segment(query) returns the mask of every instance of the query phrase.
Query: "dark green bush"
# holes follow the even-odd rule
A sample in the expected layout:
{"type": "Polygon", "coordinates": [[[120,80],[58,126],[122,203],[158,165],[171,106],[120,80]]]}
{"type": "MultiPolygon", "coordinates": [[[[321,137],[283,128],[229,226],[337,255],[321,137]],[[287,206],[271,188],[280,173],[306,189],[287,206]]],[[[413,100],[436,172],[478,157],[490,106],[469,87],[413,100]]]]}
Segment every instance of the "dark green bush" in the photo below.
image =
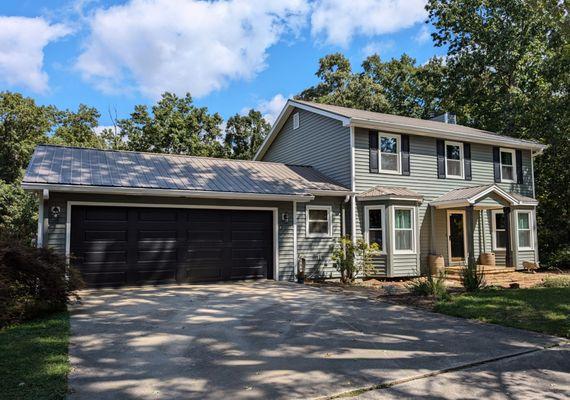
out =
{"type": "Polygon", "coordinates": [[[77,297],[75,291],[83,287],[83,283],[78,272],[67,265],[65,258],[48,249],[30,247],[16,242],[5,242],[0,242],[0,327],[6,325],[64,309],[69,300],[77,297]]]}
{"type": "Polygon", "coordinates": [[[412,294],[426,296],[433,295],[439,300],[444,300],[449,298],[449,293],[447,292],[447,288],[445,284],[445,273],[443,272],[434,277],[431,273],[427,277],[415,279],[406,285],[408,289],[412,294]]]}
{"type": "Polygon", "coordinates": [[[460,275],[461,282],[463,286],[467,292],[473,292],[477,291],[485,286],[485,282],[484,275],[483,271],[477,267],[476,263],[471,262],[471,263],[461,270],[460,275]]]}

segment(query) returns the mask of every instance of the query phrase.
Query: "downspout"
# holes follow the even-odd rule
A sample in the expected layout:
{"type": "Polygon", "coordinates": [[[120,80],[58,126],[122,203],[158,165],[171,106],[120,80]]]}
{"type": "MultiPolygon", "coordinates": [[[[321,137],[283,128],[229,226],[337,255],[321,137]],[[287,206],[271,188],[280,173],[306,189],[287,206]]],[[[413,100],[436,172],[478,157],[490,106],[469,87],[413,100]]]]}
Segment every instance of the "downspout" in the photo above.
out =
{"type": "Polygon", "coordinates": [[[351,124],[350,128],[350,132],[351,170],[351,189],[352,193],[351,200],[351,235],[352,243],[356,245],[356,192],[355,159],[355,131],[353,126],[351,124]]]}
{"type": "Polygon", "coordinates": [[[36,247],[40,248],[41,247],[43,246],[44,232],[43,228],[44,218],[44,204],[43,191],[39,191],[38,194],[38,217],[37,236],[36,247]]]}
{"type": "Polygon", "coordinates": [[[42,194],[42,206],[43,210],[42,217],[42,246],[47,248],[47,244],[48,240],[47,240],[49,224],[49,214],[47,209],[48,207],[49,193],[49,189],[43,189],[42,194]]]}

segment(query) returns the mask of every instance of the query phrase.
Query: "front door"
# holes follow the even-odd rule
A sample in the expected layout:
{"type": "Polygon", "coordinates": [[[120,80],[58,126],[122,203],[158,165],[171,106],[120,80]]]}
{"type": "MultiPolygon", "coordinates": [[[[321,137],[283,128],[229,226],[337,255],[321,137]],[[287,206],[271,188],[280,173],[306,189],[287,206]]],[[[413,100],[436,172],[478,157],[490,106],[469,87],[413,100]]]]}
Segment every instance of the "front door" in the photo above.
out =
{"type": "Polygon", "coordinates": [[[465,261],[465,212],[448,212],[448,228],[449,250],[449,255],[451,263],[465,261]]]}

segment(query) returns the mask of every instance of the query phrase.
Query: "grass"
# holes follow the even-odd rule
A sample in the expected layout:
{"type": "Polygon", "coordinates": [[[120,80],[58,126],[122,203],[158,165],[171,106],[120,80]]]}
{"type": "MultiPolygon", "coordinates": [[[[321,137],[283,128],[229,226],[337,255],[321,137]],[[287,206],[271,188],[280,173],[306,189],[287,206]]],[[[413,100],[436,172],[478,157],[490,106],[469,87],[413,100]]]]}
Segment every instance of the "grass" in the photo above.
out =
{"type": "Polygon", "coordinates": [[[501,290],[491,289],[454,296],[448,301],[441,301],[436,304],[435,311],[445,314],[513,327],[570,338],[570,287],[537,287],[526,289],[507,289],[501,290]]]}
{"type": "Polygon", "coordinates": [[[67,312],[60,312],[47,317],[26,322],[0,330],[0,381],[1,393],[0,397],[4,400],[19,399],[65,399],[67,390],[67,375],[70,370],[68,355],[69,329],[69,316],[67,312]]]}

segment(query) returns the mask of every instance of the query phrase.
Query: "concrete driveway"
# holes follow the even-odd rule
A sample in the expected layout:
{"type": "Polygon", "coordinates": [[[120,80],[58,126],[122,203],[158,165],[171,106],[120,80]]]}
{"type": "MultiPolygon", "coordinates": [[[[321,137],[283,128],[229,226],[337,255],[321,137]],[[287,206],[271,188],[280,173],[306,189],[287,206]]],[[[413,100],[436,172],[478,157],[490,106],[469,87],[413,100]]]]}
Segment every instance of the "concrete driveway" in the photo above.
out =
{"type": "MultiPolygon", "coordinates": [[[[267,282],[131,288],[84,292],[82,304],[72,307],[70,356],[73,368],[69,378],[71,399],[257,399],[325,397],[456,368],[503,357],[534,351],[560,343],[560,339],[509,328],[478,323],[367,299],[294,284],[267,282]]],[[[566,356],[565,361],[552,364],[555,373],[569,378],[570,362],[566,356]]],[[[406,389],[413,398],[418,386],[406,389]]],[[[368,391],[361,396],[377,396],[378,392],[368,391]]]]}

